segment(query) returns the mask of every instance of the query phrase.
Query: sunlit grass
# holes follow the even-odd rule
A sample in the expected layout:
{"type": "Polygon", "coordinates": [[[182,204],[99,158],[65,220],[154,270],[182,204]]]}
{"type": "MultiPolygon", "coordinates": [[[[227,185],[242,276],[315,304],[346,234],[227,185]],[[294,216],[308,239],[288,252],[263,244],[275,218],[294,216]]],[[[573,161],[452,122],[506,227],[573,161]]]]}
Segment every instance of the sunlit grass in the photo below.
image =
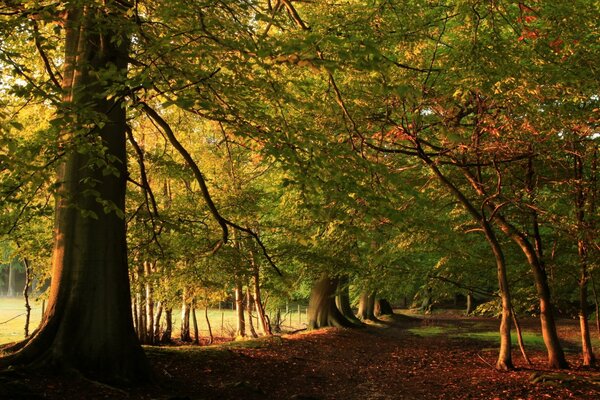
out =
{"type": "MultiPolygon", "coordinates": [[[[16,298],[0,297],[0,344],[15,342],[24,339],[25,308],[23,298],[16,298]]],[[[230,308],[215,309],[208,309],[208,318],[210,322],[213,335],[219,337],[234,338],[236,329],[236,312],[230,308]]],[[[290,309],[288,314],[282,309],[282,330],[291,331],[305,327],[306,321],[306,308],[302,307],[299,315],[296,308],[290,309]]],[[[32,311],[30,325],[30,333],[39,325],[41,318],[41,301],[31,301],[32,311]]],[[[209,333],[204,309],[197,309],[196,314],[200,337],[207,337],[209,333]]],[[[173,338],[178,338],[180,334],[180,313],[178,309],[173,309],[173,338]]],[[[253,320],[255,329],[259,331],[255,313],[253,320]]],[[[275,315],[270,315],[271,321],[275,321],[275,315]]],[[[193,326],[190,320],[192,330],[193,326]]]]}
{"type": "MultiPolygon", "coordinates": [[[[451,338],[464,339],[470,339],[499,344],[500,340],[498,331],[465,332],[460,329],[461,328],[440,326],[423,326],[409,329],[410,332],[416,335],[424,337],[441,335],[445,335],[451,338]]],[[[525,331],[522,335],[525,346],[535,348],[544,348],[543,338],[539,334],[525,331]]],[[[516,332],[511,332],[511,340],[514,346],[518,346],[518,342],[516,332]]]]}
{"type": "MultiPolygon", "coordinates": [[[[15,342],[24,339],[25,311],[24,298],[0,297],[0,344],[15,342]]],[[[30,302],[32,309],[29,330],[31,332],[38,326],[41,319],[41,302],[35,301],[30,302]]]]}

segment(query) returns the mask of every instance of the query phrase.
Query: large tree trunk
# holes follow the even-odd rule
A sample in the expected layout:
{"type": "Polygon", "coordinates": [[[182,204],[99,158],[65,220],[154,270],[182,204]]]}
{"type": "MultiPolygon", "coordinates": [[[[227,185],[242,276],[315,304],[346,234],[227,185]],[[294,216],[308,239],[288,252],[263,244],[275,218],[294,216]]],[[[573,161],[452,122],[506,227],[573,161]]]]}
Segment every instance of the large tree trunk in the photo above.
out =
{"type": "Polygon", "coordinates": [[[31,339],[17,346],[20,350],[0,360],[0,368],[10,365],[24,365],[43,366],[56,371],[58,367],[76,370],[91,378],[111,382],[128,382],[144,380],[150,378],[150,369],[134,331],[131,312],[124,213],[127,170],[125,137],[126,127],[125,110],[117,95],[108,100],[104,97],[111,83],[105,80],[106,74],[98,71],[111,69],[115,71],[114,81],[125,80],[129,40],[122,30],[125,9],[113,2],[101,7],[93,3],[85,6],[72,2],[66,3],[66,34],[63,82],[66,121],[75,121],[63,137],[66,156],[59,169],[51,285],[48,304],[41,326],[31,339]],[[103,120],[100,126],[93,121],[103,120]]]}
{"type": "Polygon", "coordinates": [[[347,276],[341,276],[339,279],[338,290],[336,296],[336,305],[338,309],[345,318],[349,321],[359,326],[363,323],[355,316],[355,315],[351,307],[349,291],[349,284],[347,276]]]}
{"type": "Polygon", "coordinates": [[[365,291],[360,294],[357,317],[362,321],[377,321],[374,311],[375,311],[375,292],[365,291]]]}
{"type": "Polygon", "coordinates": [[[325,327],[353,327],[354,325],[343,316],[336,306],[335,301],[335,297],[338,280],[337,278],[330,278],[328,274],[323,273],[319,279],[314,283],[311,292],[307,314],[308,320],[308,329],[317,329],[325,327]]]}

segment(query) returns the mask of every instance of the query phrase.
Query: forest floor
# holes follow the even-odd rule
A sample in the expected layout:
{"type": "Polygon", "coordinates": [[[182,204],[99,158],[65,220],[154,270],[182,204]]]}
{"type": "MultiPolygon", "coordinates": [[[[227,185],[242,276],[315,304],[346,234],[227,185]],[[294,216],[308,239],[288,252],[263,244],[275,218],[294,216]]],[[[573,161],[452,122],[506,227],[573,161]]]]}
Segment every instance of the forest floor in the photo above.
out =
{"type": "Polygon", "coordinates": [[[244,399],[308,400],[343,399],[379,400],[396,399],[600,399],[600,368],[590,369],[581,366],[578,352],[576,320],[560,320],[560,336],[567,339],[564,343],[571,369],[559,371],[546,368],[543,346],[536,332],[537,320],[521,321],[527,333],[525,339],[533,365],[527,365],[515,346],[513,360],[517,369],[510,372],[498,372],[493,367],[497,355],[496,320],[443,315],[417,318],[397,315],[382,323],[355,330],[330,329],[208,346],[147,347],[146,351],[155,371],[156,381],[154,385],[123,390],[76,378],[69,379],[43,375],[27,375],[17,372],[0,375],[0,399],[155,399],[159,400],[244,399]]]}

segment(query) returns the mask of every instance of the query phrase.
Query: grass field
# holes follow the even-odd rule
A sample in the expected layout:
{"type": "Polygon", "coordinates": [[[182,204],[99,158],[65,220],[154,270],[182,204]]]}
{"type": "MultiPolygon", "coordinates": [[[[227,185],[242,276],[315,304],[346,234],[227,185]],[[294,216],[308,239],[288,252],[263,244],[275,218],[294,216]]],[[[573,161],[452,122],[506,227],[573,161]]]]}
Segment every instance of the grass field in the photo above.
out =
{"type": "MultiPolygon", "coordinates": [[[[0,344],[14,342],[23,339],[24,335],[25,311],[24,300],[21,298],[14,298],[0,297],[0,344]]],[[[231,337],[235,336],[236,322],[235,312],[230,309],[209,309],[208,316],[214,336],[227,337],[231,337]]],[[[303,328],[306,323],[306,307],[300,307],[300,316],[298,310],[295,306],[287,314],[283,308],[281,314],[282,322],[281,326],[283,331],[290,331],[303,328]]],[[[30,332],[34,330],[38,325],[41,319],[41,302],[31,301],[32,311],[30,325],[30,332]]],[[[208,330],[204,310],[197,310],[196,312],[199,329],[201,336],[208,336],[208,330]]],[[[179,336],[180,317],[178,310],[173,309],[173,325],[174,329],[173,336],[175,338],[179,336]]],[[[276,318],[272,312],[270,316],[271,322],[276,318]]],[[[256,318],[254,322],[255,329],[257,329],[256,318]]]]}
{"type": "MultiPolygon", "coordinates": [[[[17,341],[24,338],[25,310],[24,298],[16,298],[0,297],[0,344],[17,341]]],[[[41,302],[31,301],[30,305],[32,306],[30,325],[30,332],[37,327],[41,319],[41,302]]]]}

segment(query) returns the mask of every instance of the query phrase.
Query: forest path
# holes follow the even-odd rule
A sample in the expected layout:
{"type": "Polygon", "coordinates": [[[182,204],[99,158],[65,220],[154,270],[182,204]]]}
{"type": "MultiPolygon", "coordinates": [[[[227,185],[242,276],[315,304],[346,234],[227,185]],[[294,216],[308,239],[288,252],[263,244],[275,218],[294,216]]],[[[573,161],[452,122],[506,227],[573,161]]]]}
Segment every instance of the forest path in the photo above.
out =
{"type": "MultiPolygon", "coordinates": [[[[146,348],[155,370],[157,383],[153,386],[124,391],[78,379],[48,377],[0,376],[0,399],[136,399],[179,400],[226,399],[327,400],[340,399],[359,400],[426,399],[585,399],[600,398],[600,370],[575,368],[566,372],[544,371],[544,354],[539,348],[529,352],[536,368],[525,366],[517,348],[512,354],[518,370],[504,373],[494,371],[496,344],[448,332],[487,332],[496,328],[497,321],[488,319],[439,318],[415,319],[399,315],[385,323],[354,330],[329,329],[250,341],[233,342],[215,347],[195,346],[146,348]],[[531,383],[533,373],[542,376],[538,383],[531,383]]],[[[575,367],[578,362],[578,354],[569,354],[569,360],[575,367]]]]}

